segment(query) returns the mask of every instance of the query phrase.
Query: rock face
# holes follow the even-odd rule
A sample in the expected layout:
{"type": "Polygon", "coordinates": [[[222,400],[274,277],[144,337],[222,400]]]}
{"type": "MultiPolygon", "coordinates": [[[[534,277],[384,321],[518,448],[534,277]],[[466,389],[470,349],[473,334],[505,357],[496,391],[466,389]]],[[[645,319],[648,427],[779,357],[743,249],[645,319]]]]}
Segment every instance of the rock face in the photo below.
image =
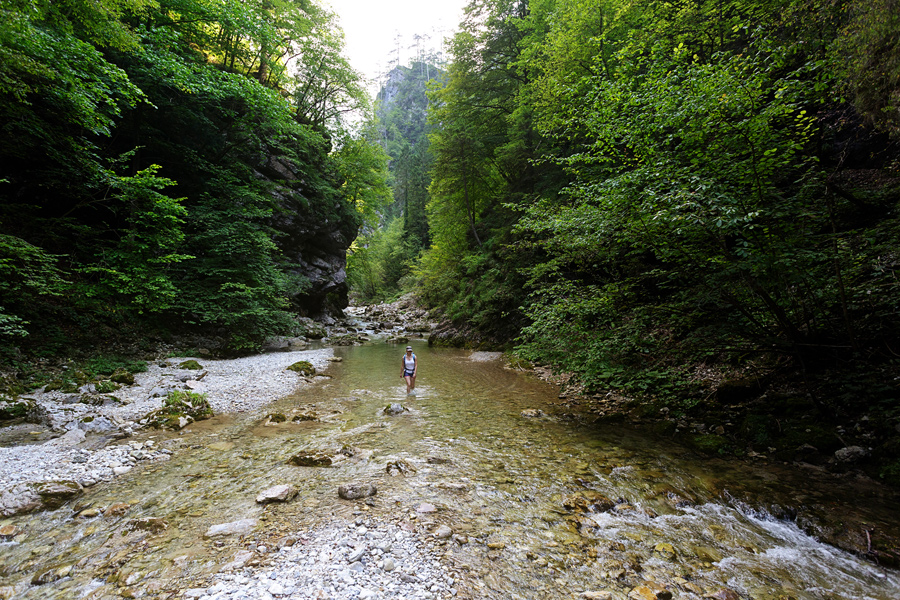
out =
{"type": "Polygon", "coordinates": [[[350,205],[334,198],[310,197],[318,194],[312,188],[298,166],[285,157],[269,156],[257,169],[261,176],[274,182],[276,186],[272,193],[280,207],[269,220],[269,224],[284,235],[275,238],[288,263],[296,265],[291,271],[302,281],[308,281],[308,286],[298,285],[292,300],[295,309],[302,315],[322,319],[338,317],[347,305],[349,288],[346,278],[346,252],[357,233],[358,219],[350,205]]]}

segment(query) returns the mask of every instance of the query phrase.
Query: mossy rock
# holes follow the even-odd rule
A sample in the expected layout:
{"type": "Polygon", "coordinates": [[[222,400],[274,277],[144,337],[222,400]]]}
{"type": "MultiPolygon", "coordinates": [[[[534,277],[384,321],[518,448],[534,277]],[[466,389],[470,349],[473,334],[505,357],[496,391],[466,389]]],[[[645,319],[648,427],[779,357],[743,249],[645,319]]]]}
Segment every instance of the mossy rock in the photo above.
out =
{"type": "Polygon", "coordinates": [[[304,376],[312,376],[316,374],[316,369],[310,362],[306,361],[299,361],[287,367],[286,370],[292,371],[304,376]]]}
{"type": "Polygon", "coordinates": [[[272,423],[284,423],[287,419],[285,415],[281,413],[273,413],[266,416],[267,420],[272,423]]]}
{"type": "Polygon", "coordinates": [[[123,385],[132,385],[135,383],[135,379],[134,374],[128,371],[123,369],[119,369],[112,374],[109,379],[113,382],[123,385]]]}
{"type": "Polygon", "coordinates": [[[291,457],[288,461],[288,463],[296,466],[313,467],[321,467],[330,466],[332,463],[333,456],[324,452],[302,452],[291,457]]]}
{"type": "Polygon", "coordinates": [[[31,484],[34,490],[40,497],[45,508],[52,510],[58,508],[71,499],[83,494],[83,488],[77,481],[46,481],[31,484]]]}
{"type": "MultiPolygon", "coordinates": [[[[103,380],[95,383],[95,388],[98,393],[105,394],[111,393],[119,390],[123,386],[113,381],[107,380],[103,380]]],[[[133,381],[133,375],[132,378],[133,381]]]]}
{"type": "Polygon", "coordinates": [[[291,421],[296,423],[301,422],[318,421],[318,419],[315,415],[311,414],[302,413],[292,417],[291,421]]]}
{"type": "Polygon", "coordinates": [[[193,360],[188,360],[183,362],[178,365],[178,368],[186,370],[202,370],[203,366],[198,363],[198,361],[191,359],[193,360]]]}
{"type": "Polygon", "coordinates": [[[160,429],[178,430],[195,421],[207,419],[213,416],[213,412],[209,404],[206,394],[199,394],[188,391],[177,390],[169,393],[163,402],[163,407],[146,415],[144,420],[149,426],[160,429]]]}
{"type": "Polygon", "coordinates": [[[11,420],[25,417],[34,405],[34,402],[27,400],[12,399],[6,397],[0,396],[0,420],[11,420]]]}
{"type": "Polygon", "coordinates": [[[709,434],[688,435],[685,439],[686,443],[692,448],[700,452],[707,454],[727,454],[730,450],[730,441],[725,437],[709,434]]]}

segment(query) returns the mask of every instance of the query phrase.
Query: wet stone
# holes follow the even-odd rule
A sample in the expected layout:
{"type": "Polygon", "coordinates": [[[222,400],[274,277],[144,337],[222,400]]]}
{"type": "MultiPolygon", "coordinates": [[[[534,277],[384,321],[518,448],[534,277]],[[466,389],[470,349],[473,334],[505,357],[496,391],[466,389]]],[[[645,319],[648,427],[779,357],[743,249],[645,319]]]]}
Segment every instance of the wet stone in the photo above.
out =
{"type": "Polygon", "coordinates": [[[293,456],[288,460],[289,464],[297,466],[312,467],[319,467],[330,466],[333,461],[333,456],[322,452],[302,452],[293,456]]]}
{"type": "Polygon", "coordinates": [[[671,592],[664,587],[654,582],[645,582],[644,584],[634,587],[628,595],[628,598],[632,600],[671,600],[673,596],[671,592]]]}
{"type": "Polygon", "coordinates": [[[163,532],[168,528],[168,524],[163,518],[157,518],[149,517],[147,518],[134,519],[128,522],[125,530],[141,530],[156,534],[163,532]]]}
{"type": "Polygon", "coordinates": [[[221,537],[235,535],[243,535],[251,532],[257,523],[256,519],[245,519],[211,526],[203,536],[209,538],[221,537]]]}

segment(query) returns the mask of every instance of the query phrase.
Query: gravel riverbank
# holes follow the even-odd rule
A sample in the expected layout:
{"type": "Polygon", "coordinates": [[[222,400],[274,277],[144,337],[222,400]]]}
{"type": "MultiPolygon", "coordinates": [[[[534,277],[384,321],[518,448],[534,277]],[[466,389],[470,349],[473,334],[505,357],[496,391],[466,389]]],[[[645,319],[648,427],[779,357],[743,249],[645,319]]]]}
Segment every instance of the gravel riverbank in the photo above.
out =
{"type": "MultiPolygon", "coordinates": [[[[138,421],[148,413],[161,407],[163,399],[173,389],[187,389],[206,394],[214,414],[259,412],[273,401],[308,385],[310,380],[284,369],[295,362],[308,361],[319,371],[326,368],[334,351],[326,349],[271,353],[226,360],[182,357],[149,364],[147,372],[135,374],[135,384],[114,392],[117,400],[95,405],[78,402],[82,395],[37,391],[24,396],[34,400],[43,425],[58,436],[43,443],[30,443],[0,448],[0,504],[20,483],[71,479],[86,487],[124,474],[140,461],[166,459],[169,450],[157,448],[151,443],[103,445],[104,441],[117,437],[126,437],[139,428],[138,421]],[[203,367],[199,370],[184,370],[177,366],[188,360],[196,360],[203,367]]],[[[25,437],[37,426],[26,423],[14,426],[25,437]]]]}

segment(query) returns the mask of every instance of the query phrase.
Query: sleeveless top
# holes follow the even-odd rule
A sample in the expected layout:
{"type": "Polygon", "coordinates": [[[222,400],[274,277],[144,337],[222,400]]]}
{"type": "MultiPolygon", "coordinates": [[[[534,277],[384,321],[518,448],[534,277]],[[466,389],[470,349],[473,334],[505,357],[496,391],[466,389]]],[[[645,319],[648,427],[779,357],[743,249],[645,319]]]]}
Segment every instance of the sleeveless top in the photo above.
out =
{"type": "Polygon", "coordinates": [[[416,355],[414,353],[410,358],[404,353],[403,360],[405,369],[410,371],[414,370],[415,366],[416,359],[416,355]]]}

